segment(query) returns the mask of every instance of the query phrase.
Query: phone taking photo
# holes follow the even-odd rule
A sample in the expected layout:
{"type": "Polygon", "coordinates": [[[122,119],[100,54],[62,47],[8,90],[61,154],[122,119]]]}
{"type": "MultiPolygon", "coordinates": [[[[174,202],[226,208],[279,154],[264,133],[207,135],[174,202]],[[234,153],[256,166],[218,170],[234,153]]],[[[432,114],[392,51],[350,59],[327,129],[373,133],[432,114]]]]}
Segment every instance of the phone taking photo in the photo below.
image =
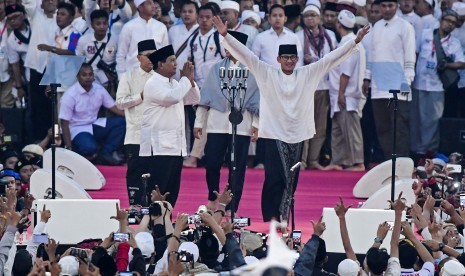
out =
{"type": "Polygon", "coordinates": [[[292,240],[293,242],[293,246],[294,250],[297,250],[301,245],[301,238],[302,234],[301,230],[294,230],[291,235],[292,240]]]}
{"type": "Polygon", "coordinates": [[[129,241],[129,234],[127,233],[114,233],[113,236],[113,240],[116,242],[125,242],[129,241]]]}
{"type": "Polygon", "coordinates": [[[49,238],[48,239],[48,234],[33,234],[33,239],[34,243],[43,244],[41,243],[45,244],[48,244],[49,238]]]}

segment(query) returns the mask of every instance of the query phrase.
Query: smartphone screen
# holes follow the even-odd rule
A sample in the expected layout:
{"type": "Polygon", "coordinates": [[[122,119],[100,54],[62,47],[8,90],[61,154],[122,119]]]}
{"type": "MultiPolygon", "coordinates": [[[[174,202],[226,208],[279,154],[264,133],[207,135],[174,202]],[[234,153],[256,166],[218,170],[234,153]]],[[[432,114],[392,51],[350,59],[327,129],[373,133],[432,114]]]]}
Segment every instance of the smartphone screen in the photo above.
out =
{"type": "Polygon", "coordinates": [[[460,205],[461,207],[465,207],[465,194],[461,194],[460,197],[460,205]]]}
{"type": "Polygon", "coordinates": [[[250,226],[250,218],[234,218],[233,220],[233,224],[234,223],[236,227],[241,227],[250,226]]]}
{"type": "Polygon", "coordinates": [[[294,230],[292,233],[291,237],[293,241],[294,247],[294,249],[298,249],[296,248],[301,245],[301,237],[302,235],[301,230],[294,230]]]}
{"type": "Polygon", "coordinates": [[[200,224],[201,222],[201,217],[198,215],[189,215],[188,218],[188,224],[200,224]]]}
{"type": "Polygon", "coordinates": [[[48,234],[33,234],[33,239],[34,243],[39,243],[48,244],[48,234]]]}
{"type": "Polygon", "coordinates": [[[127,233],[114,233],[113,236],[113,240],[119,242],[125,242],[129,240],[129,234],[127,233]]]}
{"type": "Polygon", "coordinates": [[[387,223],[389,226],[389,231],[392,231],[394,226],[394,222],[392,221],[387,221],[387,223]]]}
{"type": "Polygon", "coordinates": [[[448,164],[447,163],[446,168],[449,173],[462,173],[462,166],[457,164],[448,164]]]}
{"type": "Polygon", "coordinates": [[[140,209],[140,213],[143,215],[148,215],[149,213],[149,208],[145,207],[143,207],[140,209]]]}

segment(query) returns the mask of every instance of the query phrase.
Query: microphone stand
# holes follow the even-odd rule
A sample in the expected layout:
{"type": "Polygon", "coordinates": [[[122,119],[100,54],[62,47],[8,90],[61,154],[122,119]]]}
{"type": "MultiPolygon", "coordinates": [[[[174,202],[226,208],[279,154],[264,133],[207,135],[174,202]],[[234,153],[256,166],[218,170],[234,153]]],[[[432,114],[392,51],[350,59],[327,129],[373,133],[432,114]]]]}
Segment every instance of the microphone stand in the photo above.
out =
{"type": "Polygon", "coordinates": [[[293,187],[291,196],[288,214],[288,221],[291,221],[291,217],[292,217],[291,228],[291,234],[295,229],[295,199],[294,195],[296,190],[297,181],[295,179],[296,170],[300,167],[302,163],[298,162],[290,168],[291,179],[291,183],[293,187]]]}
{"type": "Polygon", "coordinates": [[[142,190],[141,195],[142,193],[142,202],[143,206],[149,206],[148,203],[148,198],[150,198],[149,194],[147,194],[147,183],[149,179],[152,176],[148,173],[144,174],[143,173],[141,177],[142,179],[142,184],[143,182],[142,190]]]}
{"type": "MultiPolygon", "coordinates": [[[[237,162],[235,146],[236,146],[237,131],[237,127],[243,120],[242,112],[246,94],[247,92],[247,79],[249,75],[249,71],[247,67],[242,68],[235,68],[229,67],[227,70],[228,81],[223,80],[226,76],[226,68],[221,66],[219,70],[220,84],[220,90],[224,97],[228,100],[230,108],[229,120],[232,126],[231,145],[231,152],[229,168],[229,186],[233,195],[235,194],[237,162]],[[237,107],[236,103],[236,99],[239,98],[239,103],[237,107]],[[236,81],[232,81],[234,77],[236,81]],[[227,93],[224,93],[226,89],[227,93]]],[[[231,222],[233,222],[235,210],[235,202],[233,198],[230,203],[231,218],[231,222]]]]}
{"type": "Polygon", "coordinates": [[[395,184],[396,178],[395,180],[396,164],[397,155],[396,152],[396,140],[397,122],[398,100],[398,93],[400,93],[400,90],[388,90],[390,91],[388,92],[393,94],[393,98],[390,98],[388,106],[393,102],[394,103],[393,116],[393,122],[392,153],[391,157],[392,161],[391,182],[391,201],[394,202],[395,198],[395,184]]]}
{"type": "Polygon", "coordinates": [[[55,128],[57,128],[55,117],[57,112],[57,88],[62,86],[58,83],[52,83],[50,84],[51,90],[48,96],[51,98],[52,108],[52,140],[51,144],[52,158],[52,191],[52,199],[55,199],[56,195],[56,170],[55,166],[56,162],[56,148],[57,146],[55,140],[56,131],[59,131],[55,128]]]}

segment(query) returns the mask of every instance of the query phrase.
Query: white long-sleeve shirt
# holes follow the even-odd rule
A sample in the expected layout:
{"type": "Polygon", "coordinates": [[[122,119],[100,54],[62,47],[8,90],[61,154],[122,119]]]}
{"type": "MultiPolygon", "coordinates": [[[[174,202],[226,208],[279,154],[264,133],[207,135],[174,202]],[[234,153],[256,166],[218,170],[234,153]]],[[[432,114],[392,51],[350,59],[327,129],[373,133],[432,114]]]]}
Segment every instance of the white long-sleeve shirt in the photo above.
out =
{"type": "Polygon", "coordinates": [[[120,80],[116,96],[116,105],[118,109],[125,111],[126,127],[126,132],[124,144],[140,144],[140,132],[143,115],[142,98],[141,94],[144,90],[146,82],[151,78],[155,71],[146,72],[139,67],[129,72],[123,74],[120,80]]]}
{"type": "Polygon", "coordinates": [[[401,10],[399,8],[396,15],[410,23],[413,27],[415,32],[416,44],[418,48],[419,41],[421,37],[423,30],[424,30],[423,23],[420,16],[419,16],[413,11],[407,14],[403,14],[401,10]]]}
{"type": "Polygon", "coordinates": [[[140,66],[137,56],[138,52],[137,47],[138,42],[149,39],[154,39],[157,50],[169,44],[166,26],[162,23],[154,19],[150,19],[147,21],[138,16],[125,24],[120,34],[119,39],[118,50],[116,60],[117,64],[116,69],[119,75],[127,71],[129,71],[140,66]]]}
{"type": "MultiPolygon", "coordinates": [[[[121,31],[125,23],[132,19],[132,10],[129,4],[124,0],[122,5],[117,8],[119,9],[115,9],[109,12],[109,28],[108,32],[112,34],[116,38],[118,38],[121,31]]],[[[85,18],[89,25],[89,27],[92,31],[90,14],[95,10],[98,9],[97,5],[97,1],[93,0],[85,0],[84,2],[85,18]]]]}
{"type": "MultiPolygon", "coordinates": [[[[295,44],[297,47],[298,56],[303,57],[303,49],[301,43],[296,34],[285,27],[279,36],[272,28],[261,33],[256,36],[252,46],[252,50],[255,55],[262,61],[275,67],[276,68],[280,68],[280,65],[277,60],[279,50],[279,46],[283,44],[295,44]]],[[[303,65],[303,58],[300,58],[296,66],[299,67],[303,65]]]]}
{"type": "MultiPolygon", "coordinates": [[[[403,69],[405,77],[409,85],[413,81],[415,74],[416,47],[414,30],[411,24],[405,20],[398,17],[399,16],[394,16],[391,20],[387,21],[383,19],[379,20],[374,26],[371,32],[372,34],[372,38],[371,49],[369,50],[368,63],[373,62],[398,62],[403,69]]],[[[385,99],[393,97],[388,91],[383,91],[377,88],[376,83],[376,78],[371,76],[371,70],[368,69],[370,65],[367,68],[365,76],[366,79],[371,79],[372,95],[372,99],[385,99]]],[[[399,100],[408,100],[407,96],[402,95],[398,95],[399,100]]]]}
{"type": "Polygon", "coordinates": [[[184,99],[188,96],[188,92],[193,90],[198,102],[200,98],[200,93],[196,84],[194,90],[188,78],[182,77],[179,82],[172,78],[169,79],[155,72],[145,85],[144,90],[144,98],[142,107],[144,111],[141,129],[140,156],[154,156],[158,155],[171,156],[187,156],[186,138],[185,131],[184,99]]]}
{"type": "Polygon", "coordinates": [[[260,110],[259,137],[273,139],[277,139],[287,143],[297,143],[312,138],[315,133],[314,116],[314,94],[319,82],[324,75],[335,66],[341,63],[353,53],[358,51],[358,47],[354,41],[350,41],[343,46],[337,49],[318,61],[309,65],[296,68],[291,75],[284,74],[281,69],[276,68],[262,61],[237,40],[228,34],[222,42],[225,47],[235,58],[248,67],[255,77],[260,91],[260,110]]]}
{"type": "MultiPolygon", "coordinates": [[[[195,30],[199,27],[198,24],[193,25],[188,31],[185,24],[178,24],[180,25],[175,25],[170,28],[168,32],[168,35],[170,43],[173,47],[175,54],[182,45],[191,35],[195,30]]],[[[188,44],[185,49],[177,57],[177,63],[181,68],[190,56],[190,49],[188,44]]],[[[180,78],[180,74],[178,69],[174,77],[178,81],[180,78]]]]}

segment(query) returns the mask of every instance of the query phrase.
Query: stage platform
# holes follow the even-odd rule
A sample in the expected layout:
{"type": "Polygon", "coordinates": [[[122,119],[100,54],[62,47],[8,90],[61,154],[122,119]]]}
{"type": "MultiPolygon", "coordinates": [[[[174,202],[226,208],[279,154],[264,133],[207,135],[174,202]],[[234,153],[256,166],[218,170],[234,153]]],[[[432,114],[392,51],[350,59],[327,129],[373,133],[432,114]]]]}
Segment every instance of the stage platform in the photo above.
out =
{"type": "MultiPolygon", "coordinates": [[[[365,172],[323,171],[306,170],[301,172],[298,186],[295,196],[296,229],[302,230],[305,239],[311,236],[312,230],[310,220],[316,220],[320,217],[323,207],[334,207],[338,201],[338,197],[342,196],[345,202],[356,207],[360,200],[353,197],[352,190],[354,186],[365,172]]],[[[243,194],[237,215],[244,217],[250,217],[251,221],[250,229],[263,232],[268,232],[268,223],[263,222],[261,214],[261,194],[264,177],[264,170],[258,169],[247,169],[243,194]]],[[[173,214],[182,213],[193,214],[199,205],[207,203],[207,188],[204,168],[184,168],[182,172],[182,180],[180,194],[173,214]]],[[[125,181],[126,167],[122,166],[118,167],[100,166],[98,168],[106,178],[107,183],[101,191],[88,191],[93,199],[120,199],[123,208],[129,206],[125,181]]],[[[222,169],[222,189],[227,179],[227,169],[222,169]]]]}

